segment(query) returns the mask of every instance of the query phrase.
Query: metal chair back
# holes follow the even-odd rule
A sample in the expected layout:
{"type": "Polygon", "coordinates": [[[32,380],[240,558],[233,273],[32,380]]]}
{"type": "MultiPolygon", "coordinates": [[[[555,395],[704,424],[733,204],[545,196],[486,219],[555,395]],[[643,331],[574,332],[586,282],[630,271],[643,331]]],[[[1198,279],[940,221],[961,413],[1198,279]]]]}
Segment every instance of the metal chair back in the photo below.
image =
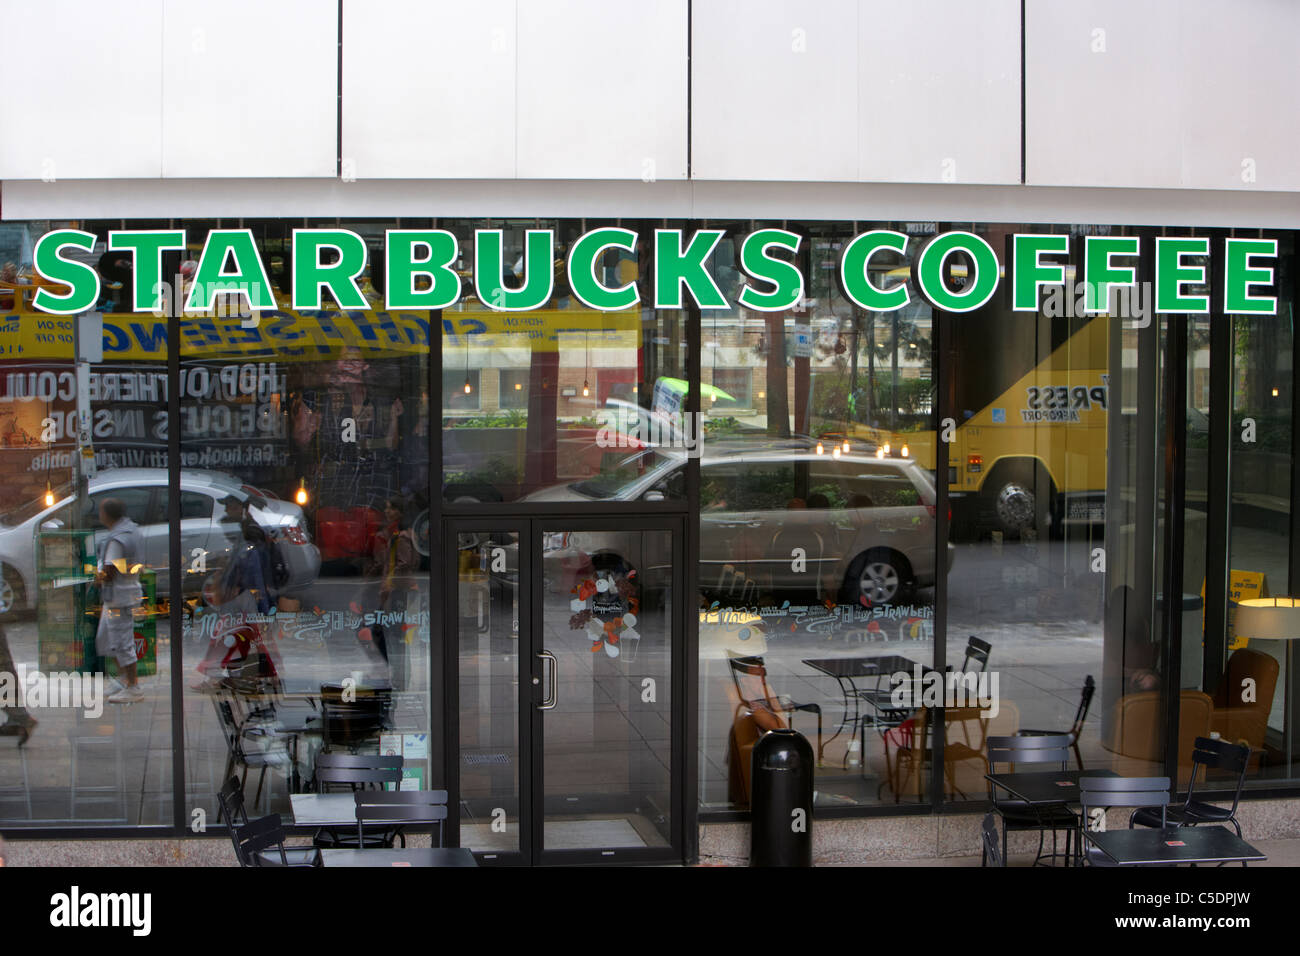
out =
{"type": "Polygon", "coordinates": [[[977,672],[985,671],[991,649],[991,643],[978,638],[973,635],[969,637],[963,662],[962,671],[968,673],[972,670],[970,666],[972,660],[978,664],[977,672]]]}
{"type": "Polygon", "coordinates": [[[1071,727],[1070,734],[1073,740],[1077,740],[1082,731],[1091,702],[1095,694],[1096,683],[1092,675],[1087,675],[1081,694],[1080,702],[1078,706],[1074,720],[1071,727]]]}
{"type": "Polygon", "coordinates": [[[766,680],[767,671],[762,657],[729,657],[730,671],[737,694],[742,704],[751,709],[773,710],[770,701],[773,696],[766,680]]]}
{"type": "Polygon", "coordinates": [[[1161,827],[1167,824],[1170,781],[1168,777],[1082,777],[1079,782],[1082,823],[1085,829],[1096,831],[1104,829],[1104,811],[1113,808],[1160,808],[1161,827]],[[1094,814],[1095,809],[1103,811],[1100,817],[1094,814]]]}
{"type": "Polygon", "coordinates": [[[394,754],[359,754],[328,752],[318,754],[316,762],[318,767],[365,769],[379,769],[395,767],[401,769],[404,765],[404,759],[402,755],[394,754]]]}
{"type": "Polygon", "coordinates": [[[992,736],[987,739],[990,772],[996,772],[997,765],[1007,765],[1013,768],[1018,765],[1031,764],[1057,764],[1063,772],[1068,765],[1070,752],[1070,737],[1064,734],[1055,734],[1026,737],[1014,736],[992,736]]]}
{"type": "Polygon", "coordinates": [[[1194,740],[1192,769],[1185,806],[1189,805],[1192,801],[1199,768],[1206,767],[1206,779],[1210,769],[1234,773],[1237,777],[1230,816],[1234,818],[1243,790],[1251,752],[1250,747],[1245,744],[1235,744],[1219,739],[1199,737],[1194,740]]]}
{"type": "MultiPolygon", "coordinates": [[[[1062,734],[1025,737],[1015,736],[992,736],[987,739],[989,773],[998,773],[1000,767],[1005,767],[1013,772],[1018,765],[1033,765],[1037,768],[1065,770],[1068,766],[1070,742],[1069,736],[1062,734]],[[1040,765],[1056,765],[1054,768],[1040,765]]],[[[1007,808],[1020,805],[1021,801],[1009,798],[989,781],[989,797],[995,808],[1007,808]]]]}
{"type": "Polygon", "coordinates": [[[233,754],[241,753],[240,738],[240,727],[235,717],[232,705],[229,701],[214,697],[214,704],[223,735],[225,737],[228,749],[233,754]]]}
{"type": "Polygon", "coordinates": [[[366,755],[331,753],[317,754],[315,769],[317,792],[328,792],[331,785],[350,785],[353,790],[371,788],[387,783],[401,784],[404,759],[401,755],[366,755]]]}
{"type": "Polygon", "coordinates": [[[245,806],[243,800],[243,790],[239,777],[231,776],[218,792],[219,817],[230,827],[246,824],[248,820],[245,806]]]}
{"type": "Polygon", "coordinates": [[[350,695],[339,685],[323,685],[321,691],[322,733],[326,748],[352,750],[377,740],[380,734],[389,727],[393,704],[391,691],[386,689],[355,689],[350,695]]]}
{"type": "Polygon", "coordinates": [[[241,866],[256,866],[257,853],[272,848],[277,848],[282,866],[289,866],[284,846],[284,832],[279,814],[272,814],[232,828],[232,835],[237,855],[241,866]]]}
{"type": "Polygon", "coordinates": [[[427,791],[358,791],[355,795],[356,815],[359,845],[364,845],[366,823],[385,823],[391,825],[385,829],[397,834],[402,825],[436,823],[438,830],[438,848],[443,847],[444,825],[448,815],[447,801],[449,796],[446,790],[427,791]]]}

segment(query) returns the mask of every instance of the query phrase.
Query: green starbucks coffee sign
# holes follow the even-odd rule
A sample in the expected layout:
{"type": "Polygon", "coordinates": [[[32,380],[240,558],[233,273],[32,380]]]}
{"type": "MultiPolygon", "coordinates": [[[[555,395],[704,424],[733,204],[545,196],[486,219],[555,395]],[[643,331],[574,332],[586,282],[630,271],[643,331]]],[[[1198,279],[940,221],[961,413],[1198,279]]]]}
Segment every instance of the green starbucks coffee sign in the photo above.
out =
{"type": "MultiPolygon", "coordinates": [[[[1274,281],[1277,240],[1227,237],[1217,249],[1204,237],[1158,237],[1145,249],[1134,236],[1087,236],[1082,239],[1082,313],[1106,314],[1112,291],[1136,290],[1142,256],[1153,256],[1155,313],[1208,314],[1210,297],[1194,289],[1207,285],[1209,259],[1220,255],[1223,276],[1220,305],[1225,313],[1277,314],[1277,298],[1269,293],[1274,281]]],[[[291,258],[292,309],[321,309],[324,289],[345,310],[371,310],[377,307],[359,283],[367,268],[383,267],[383,309],[448,309],[461,298],[464,285],[454,266],[461,255],[457,238],[446,230],[387,230],[382,264],[372,263],[363,237],[346,229],[294,229],[291,258]]],[[[637,234],[625,228],[605,227],[589,231],[572,243],[563,259],[571,294],[589,309],[610,313],[635,308],[680,309],[690,300],[704,309],[731,308],[708,267],[724,231],[655,229],[648,302],[635,282],[610,287],[602,277],[601,262],[613,249],[632,259],[637,256],[637,234]]],[[[1004,280],[997,255],[985,239],[971,232],[949,231],[930,238],[912,258],[911,287],[933,307],[957,314],[987,305],[1004,280]],[[964,267],[962,282],[953,281],[957,262],[964,267]]],[[[474,235],[473,286],[476,297],[489,309],[506,312],[542,309],[554,295],[557,255],[554,232],[543,228],[526,232],[522,285],[506,285],[503,231],[484,228],[474,235]]],[[[250,229],[211,230],[182,300],[184,312],[211,311],[219,295],[239,295],[252,311],[277,307],[270,279],[250,229]]],[[[888,313],[908,306],[912,294],[899,271],[909,240],[903,233],[877,229],[857,235],[843,247],[838,264],[838,281],[846,297],[864,309],[888,313]]],[[[804,277],[790,258],[800,250],[801,235],[771,227],[750,233],[740,244],[739,265],[747,277],[737,304],[758,312],[792,309],[804,296],[804,277]]],[[[32,302],[39,311],[65,315],[92,310],[101,293],[97,270],[73,257],[93,251],[96,236],[69,228],[47,233],[36,243],[33,265],[42,278],[67,290],[42,287],[32,302]]],[[[1037,312],[1042,294],[1066,287],[1070,237],[1056,234],[1014,234],[1008,240],[1006,280],[1013,311],[1037,312]]],[[[156,312],[169,287],[162,273],[162,254],[187,250],[185,230],[114,230],[107,247],[132,255],[133,304],[136,312],[156,312]]]]}

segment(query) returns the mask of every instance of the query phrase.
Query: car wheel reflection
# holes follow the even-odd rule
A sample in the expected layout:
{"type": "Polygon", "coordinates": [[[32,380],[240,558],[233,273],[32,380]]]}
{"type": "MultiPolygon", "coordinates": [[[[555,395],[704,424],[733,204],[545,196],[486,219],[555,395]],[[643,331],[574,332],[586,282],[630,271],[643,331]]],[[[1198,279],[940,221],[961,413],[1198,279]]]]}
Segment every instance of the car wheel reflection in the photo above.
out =
{"type": "Polygon", "coordinates": [[[10,578],[9,572],[5,571],[0,578],[0,618],[7,618],[13,614],[21,604],[17,590],[10,578]]]}
{"type": "Polygon", "coordinates": [[[910,598],[914,583],[910,569],[901,557],[891,551],[875,550],[858,557],[851,566],[845,588],[845,598],[870,606],[903,602],[910,598]]]}
{"type": "Polygon", "coordinates": [[[416,515],[411,525],[411,530],[414,541],[414,545],[417,553],[426,558],[430,557],[431,552],[430,521],[428,508],[416,515]]]}
{"type": "Polygon", "coordinates": [[[873,603],[883,604],[891,602],[899,589],[899,577],[892,565],[880,562],[868,563],[861,580],[861,591],[873,603]]]}

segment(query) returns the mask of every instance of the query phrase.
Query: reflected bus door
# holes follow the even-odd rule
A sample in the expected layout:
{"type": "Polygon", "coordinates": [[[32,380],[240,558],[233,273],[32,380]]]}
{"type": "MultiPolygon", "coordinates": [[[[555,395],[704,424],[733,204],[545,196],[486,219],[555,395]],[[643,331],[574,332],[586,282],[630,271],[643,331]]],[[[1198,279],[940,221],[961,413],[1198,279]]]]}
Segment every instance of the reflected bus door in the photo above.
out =
{"type": "Polygon", "coordinates": [[[473,849],[482,863],[582,863],[680,860],[682,856],[680,789],[683,613],[682,526],[679,518],[486,520],[448,519],[445,530],[449,634],[455,642],[455,702],[448,710],[457,715],[459,753],[450,777],[458,800],[460,845],[473,849]]]}

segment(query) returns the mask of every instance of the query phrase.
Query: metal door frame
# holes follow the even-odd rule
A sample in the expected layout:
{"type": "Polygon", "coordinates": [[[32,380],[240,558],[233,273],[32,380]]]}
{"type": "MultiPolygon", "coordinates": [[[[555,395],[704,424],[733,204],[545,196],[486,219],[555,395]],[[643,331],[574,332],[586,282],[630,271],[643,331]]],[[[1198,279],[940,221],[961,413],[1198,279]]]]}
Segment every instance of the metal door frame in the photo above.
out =
{"type": "Polygon", "coordinates": [[[518,565],[520,620],[518,678],[518,794],[520,805],[520,851],[478,859],[492,865],[593,865],[682,862],[686,859],[685,822],[687,807],[686,793],[687,667],[686,654],[689,617],[686,572],[686,516],[660,513],[595,517],[567,514],[482,518],[465,516],[443,517],[441,530],[444,595],[443,618],[445,713],[445,782],[450,793],[448,829],[449,845],[459,844],[460,805],[459,672],[459,635],[457,535],[464,532],[513,533],[519,536],[518,565]],[[666,847],[548,850],[543,847],[544,817],[544,713],[538,707],[545,691],[545,673],[539,653],[543,648],[543,582],[540,572],[542,534],[555,531],[667,531],[673,535],[671,584],[670,753],[670,845],[666,847]]]}

